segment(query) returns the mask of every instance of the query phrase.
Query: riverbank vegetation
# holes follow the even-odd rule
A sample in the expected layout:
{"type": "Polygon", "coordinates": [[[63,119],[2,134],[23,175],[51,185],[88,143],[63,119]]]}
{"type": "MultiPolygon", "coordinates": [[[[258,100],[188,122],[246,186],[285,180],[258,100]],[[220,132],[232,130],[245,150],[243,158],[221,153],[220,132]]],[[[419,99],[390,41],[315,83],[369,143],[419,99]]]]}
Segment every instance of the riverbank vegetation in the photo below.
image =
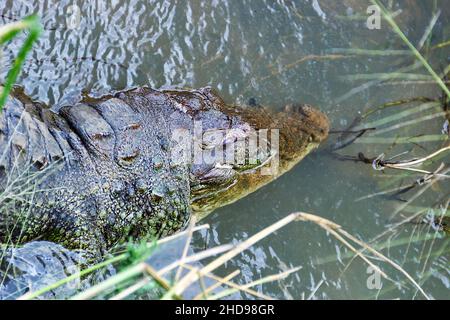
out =
{"type": "MultiPolygon", "coordinates": [[[[369,240],[364,241],[348,232],[335,222],[304,212],[291,213],[281,220],[240,242],[227,244],[189,253],[189,247],[194,233],[207,228],[206,224],[196,225],[194,218],[187,230],[164,239],[118,247],[103,261],[46,287],[26,293],[19,299],[36,299],[45,293],[81,277],[85,277],[108,265],[114,265],[119,272],[106,280],[76,294],[72,299],[127,299],[131,298],[178,299],[186,298],[185,293],[190,286],[196,285],[198,289],[191,299],[224,299],[241,291],[257,299],[273,299],[259,289],[264,283],[278,281],[293,275],[302,266],[296,266],[244,284],[236,280],[240,272],[239,268],[228,274],[217,276],[216,271],[229,261],[266,237],[275,236],[276,231],[293,222],[312,223],[335,238],[339,245],[348,249],[338,258],[345,262],[342,274],[358,259],[370,266],[390,283],[370,298],[375,298],[395,288],[409,286],[417,293],[417,297],[428,299],[434,298],[422,288],[431,275],[430,262],[449,252],[449,239],[445,232],[449,230],[449,208],[450,148],[449,143],[450,95],[449,86],[450,64],[437,71],[429,62],[431,55],[450,46],[450,41],[434,44],[430,39],[440,12],[435,12],[418,45],[412,44],[384,6],[377,0],[370,0],[381,8],[381,13],[405,47],[400,50],[368,50],[360,48],[336,48],[327,56],[310,56],[286,66],[286,70],[306,61],[329,61],[363,55],[367,56],[406,57],[408,63],[400,66],[396,72],[379,74],[355,74],[342,76],[342,80],[357,83],[341,100],[372,87],[416,85],[422,83],[435,84],[443,94],[439,97],[408,97],[365,108],[349,127],[333,129],[328,152],[337,159],[372,166],[374,179],[378,181],[380,190],[354,200],[358,202],[377,197],[393,201],[395,205],[385,231],[369,240]],[[149,263],[149,257],[161,246],[181,239],[184,243],[182,253],[177,259],[158,268],[149,263]],[[395,261],[389,257],[389,250],[397,246],[406,246],[405,260],[395,261]],[[418,276],[408,272],[406,266],[410,258],[422,266],[418,276]],[[423,243],[421,251],[412,258],[407,254],[411,243],[423,243]],[[412,233],[398,238],[399,232],[404,225],[414,225],[412,233]],[[428,124],[439,122],[440,126],[428,124]]],[[[9,33],[0,30],[0,44],[6,43],[15,33],[28,27],[34,35],[24,46],[24,52],[18,59],[4,86],[3,95],[8,92],[17,77],[18,71],[39,30],[33,21],[18,25],[9,33]]],[[[318,266],[338,260],[337,256],[328,256],[319,261],[318,266]]],[[[319,282],[304,299],[312,298],[323,283],[319,282]]],[[[0,195],[0,206],[13,196],[0,195]]],[[[25,191],[12,188],[13,193],[25,191]]],[[[33,190],[25,189],[28,194],[33,190]]]]}
{"type": "MultiPolygon", "coordinates": [[[[285,223],[299,220],[312,222],[324,229],[349,250],[338,259],[348,259],[341,273],[346,271],[356,258],[360,258],[392,282],[370,298],[375,298],[396,288],[412,285],[417,294],[424,298],[432,298],[422,288],[431,275],[431,261],[449,253],[448,240],[449,198],[448,188],[450,147],[448,143],[449,131],[449,80],[450,64],[436,72],[427,60],[434,54],[450,45],[448,41],[436,44],[431,41],[434,27],[441,11],[436,10],[418,45],[414,46],[405,35],[387,10],[379,1],[373,0],[381,9],[381,13],[406,48],[399,50],[367,50],[359,48],[335,49],[328,55],[323,56],[311,55],[285,66],[271,77],[308,61],[331,61],[363,55],[367,56],[406,57],[408,62],[394,72],[382,74],[355,74],[341,77],[343,81],[352,81],[359,84],[341,100],[373,87],[414,85],[434,84],[441,89],[442,95],[437,97],[409,97],[369,107],[360,114],[350,126],[341,130],[334,130],[329,151],[340,160],[363,163],[373,167],[375,179],[379,181],[380,190],[354,200],[358,202],[377,197],[392,200],[396,203],[385,231],[366,243],[352,236],[335,223],[317,216],[304,213],[294,213],[250,238],[230,248],[211,248],[204,252],[221,255],[204,266],[196,268],[188,265],[200,252],[188,257],[184,256],[173,264],[174,268],[186,268],[189,272],[183,277],[167,277],[165,269],[161,270],[146,269],[143,262],[131,272],[120,273],[109,282],[94,287],[90,290],[79,294],[74,298],[126,298],[144,288],[149,282],[162,287],[160,298],[181,298],[185,289],[194,282],[199,282],[200,292],[195,298],[216,299],[238,291],[246,292],[257,298],[270,299],[259,291],[249,291],[252,287],[263,283],[267,280],[275,281],[299,269],[293,268],[276,275],[245,284],[235,283],[231,280],[239,274],[239,269],[222,277],[215,276],[211,272],[262,237],[269,235],[285,223]],[[396,262],[389,259],[389,250],[398,246],[406,246],[404,261],[396,262]],[[404,268],[412,260],[423,266],[417,278],[410,275],[404,268]],[[412,243],[423,243],[421,251],[412,257],[408,249],[412,243]],[[405,225],[414,225],[413,232],[405,237],[397,237],[405,225]],[[391,268],[389,273],[374,265],[371,259],[380,260],[391,268]],[[204,277],[211,277],[217,282],[209,287],[201,286],[204,277]],[[120,287],[128,278],[136,276],[136,271],[141,275],[133,282],[120,287]],[[400,273],[404,280],[392,280],[392,273],[400,273]],[[441,122],[441,130],[435,131],[436,126],[427,124],[441,122]],[[380,150],[380,153],[368,154],[374,150],[380,150]],[[108,291],[114,285],[120,285],[112,291],[108,291]],[[431,191],[434,202],[429,203],[431,191]],[[220,286],[221,291],[211,294],[220,286]],[[221,249],[228,249],[224,254],[221,249]]],[[[319,265],[335,261],[339,258],[331,255],[318,262],[319,265]]],[[[319,283],[306,298],[312,298],[323,282],[319,283]]]]}
{"type": "Polygon", "coordinates": [[[17,56],[7,75],[0,92],[0,112],[1,112],[8,96],[19,75],[23,64],[28,54],[32,49],[33,44],[37,41],[42,30],[41,25],[37,16],[30,16],[19,21],[0,27],[0,47],[12,40],[21,32],[28,32],[28,35],[17,55],[17,56]]]}

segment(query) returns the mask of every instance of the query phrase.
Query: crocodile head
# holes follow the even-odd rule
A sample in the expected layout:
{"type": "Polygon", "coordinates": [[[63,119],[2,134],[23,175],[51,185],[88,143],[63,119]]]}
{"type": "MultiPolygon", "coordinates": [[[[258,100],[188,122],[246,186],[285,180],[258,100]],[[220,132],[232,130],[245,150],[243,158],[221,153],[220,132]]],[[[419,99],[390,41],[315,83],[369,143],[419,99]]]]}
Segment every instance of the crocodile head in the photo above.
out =
{"type": "Polygon", "coordinates": [[[290,169],[327,137],[328,121],[325,115],[307,105],[290,105],[281,113],[258,107],[239,107],[227,105],[208,88],[197,90],[158,90],[142,87],[98,99],[88,98],[74,105],[64,106],[55,113],[28,99],[11,99],[4,111],[0,126],[11,123],[21,129],[19,137],[1,130],[0,144],[11,156],[20,155],[0,164],[0,170],[12,172],[9,163],[17,163],[28,168],[28,162],[43,164],[59,163],[57,159],[68,159],[63,164],[40,180],[32,185],[47,192],[36,192],[36,203],[31,214],[22,215],[30,210],[29,205],[11,206],[13,214],[0,212],[0,242],[10,240],[19,243],[33,238],[61,243],[67,248],[85,249],[97,255],[130,237],[138,239],[151,235],[161,237],[176,231],[185,225],[192,213],[202,216],[217,208],[233,202],[265,185],[290,169]],[[23,226],[10,238],[10,232],[18,223],[23,226]],[[6,149],[1,142],[11,141],[6,149]],[[23,154],[17,150],[29,150],[23,154]]]}
{"type": "Polygon", "coordinates": [[[289,170],[322,142],[328,135],[329,123],[327,117],[321,112],[308,105],[287,105],[282,112],[275,112],[262,107],[240,107],[227,105],[207,87],[201,90],[191,91],[169,92],[170,96],[180,103],[185,112],[191,114],[194,124],[190,131],[193,143],[190,174],[191,206],[193,213],[201,218],[216,208],[229,204],[251,193],[270,182],[289,170]]]}

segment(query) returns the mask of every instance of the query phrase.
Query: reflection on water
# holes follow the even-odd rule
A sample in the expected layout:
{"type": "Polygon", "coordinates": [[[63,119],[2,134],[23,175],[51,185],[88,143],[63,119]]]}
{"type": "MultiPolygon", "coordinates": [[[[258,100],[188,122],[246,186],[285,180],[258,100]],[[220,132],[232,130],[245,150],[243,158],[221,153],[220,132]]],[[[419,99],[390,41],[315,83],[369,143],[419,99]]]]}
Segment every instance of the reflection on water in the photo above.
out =
{"type": "MultiPolygon", "coordinates": [[[[20,82],[32,97],[56,106],[73,101],[84,89],[94,95],[131,86],[148,85],[155,87],[189,87],[214,86],[229,103],[245,104],[251,97],[261,104],[280,109],[289,102],[306,102],[318,106],[329,115],[335,130],[346,128],[359,115],[369,108],[395,99],[419,96],[436,97],[440,94],[437,86],[426,81],[416,83],[400,78],[390,83],[375,81],[369,75],[398,71],[411,65],[414,61],[408,52],[386,55],[387,50],[405,50],[404,45],[383,20],[380,30],[367,30],[364,16],[370,1],[345,0],[337,2],[333,0],[296,1],[292,0],[192,1],[67,1],[2,1],[2,15],[11,18],[19,18],[34,12],[42,17],[46,30],[27,63],[20,82]],[[337,49],[354,48],[378,50],[378,54],[356,54],[337,49]],[[80,7],[80,20],[67,20],[66,13],[73,12],[73,4],[80,7]],[[347,76],[356,74],[366,75],[355,79],[347,76]]],[[[389,219],[403,201],[377,197],[359,201],[354,200],[363,196],[398,186],[409,178],[392,172],[378,173],[367,164],[336,160],[324,146],[274,183],[236,203],[217,211],[206,219],[212,226],[211,230],[196,239],[195,248],[238,241],[246,238],[291,212],[300,210],[319,214],[340,224],[351,233],[368,240],[380,234],[400,218],[389,219]]],[[[334,239],[312,224],[298,223],[286,227],[227,264],[220,272],[226,274],[238,268],[242,271],[240,282],[244,283],[295,266],[303,266],[299,273],[278,283],[265,285],[257,290],[282,298],[414,298],[421,298],[403,276],[387,268],[388,275],[407,284],[402,289],[385,280],[382,291],[367,289],[367,266],[359,260],[345,260],[346,249],[334,239]]],[[[391,248],[383,251],[403,266],[417,279],[422,279],[425,291],[435,298],[448,298],[449,280],[447,238],[428,241],[410,241],[436,232],[429,225],[406,224],[376,242],[391,248]]],[[[394,0],[391,9],[397,13],[396,20],[412,42],[426,48],[449,39],[449,15],[446,11],[447,1],[394,0]],[[428,41],[421,40],[434,14],[438,17],[428,41]]],[[[343,150],[342,154],[355,155],[359,152],[372,156],[385,152],[392,156],[407,149],[417,156],[423,156],[441,146],[443,142],[399,145],[373,144],[366,141],[343,150]]],[[[415,127],[407,126],[387,132],[382,137],[393,137],[411,134],[439,134],[444,120],[435,117],[415,127]]],[[[413,203],[416,207],[432,205],[448,196],[448,184],[440,183],[431,188],[413,203]]],[[[429,58],[434,66],[442,69],[448,62],[449,52],[448,47],[430,52],[429,58]]],[[[14,41],[4,53],[6,64],[20,45],[20,41],[14,41]]],[[[387,116],[392,113],[377,112],[370,121],[387,116]]],[[[408,70],[415,74],[427,74],[422,68],[408,70]]],[[[406,120],[415,119],[419,114],[414,114],[406,120]]],[[[5,24],[11,19],[2,18],[5,24]]]]}

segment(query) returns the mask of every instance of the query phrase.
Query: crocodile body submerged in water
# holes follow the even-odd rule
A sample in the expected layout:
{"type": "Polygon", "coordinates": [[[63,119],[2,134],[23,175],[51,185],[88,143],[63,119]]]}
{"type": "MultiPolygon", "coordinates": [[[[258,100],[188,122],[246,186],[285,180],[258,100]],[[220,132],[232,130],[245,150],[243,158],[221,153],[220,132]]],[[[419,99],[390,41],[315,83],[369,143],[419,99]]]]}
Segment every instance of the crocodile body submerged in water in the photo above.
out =
{"type": "Polygon", "coordinates": [[[17,88],[10,97],[0,117],[0,200],[2,207],[0,214],[0,243],[21,244],[37,240],[54,242],[70,249],[81,249],[97,257],[115,245],[131,238],[162,237],[183,229],[192,214],[204,214],[238,199],[268,183],[291,168],[328,136],[328,119],[324,114],[307,105],[290,105],[282,112],[274,112],[261,107],[240,107],[228,105],[209,88],[194,90],[155,90],[145,87],[114,93],[97,99],[87,97],[74,105],[61,107],[57,112],[31,100],[17,88]],[[249,138],[265,130],[278,130],[277,142],[273,136],[258,140],[254,161],[223,162],[231,148],[234,156],[249,156],[249,138]],[[277,157],[276,170],[271,174],[262,174],[262,170],[274,162],[277,157]],[[194,162],[190,157],[197,149],[202,155],[194,162]],[[261,147],[259,141],[266,141],[271,147],[261,147]],[[179,148],[188,145],[193,149],[179,148]]]}

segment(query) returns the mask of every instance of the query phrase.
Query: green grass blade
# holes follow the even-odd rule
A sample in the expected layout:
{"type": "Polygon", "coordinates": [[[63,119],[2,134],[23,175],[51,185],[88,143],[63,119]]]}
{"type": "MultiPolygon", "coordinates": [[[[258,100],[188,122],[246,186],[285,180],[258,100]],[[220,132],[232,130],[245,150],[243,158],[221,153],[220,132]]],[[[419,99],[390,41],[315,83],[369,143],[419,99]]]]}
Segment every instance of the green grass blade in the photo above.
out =
{"type": "Polygon", "coordinates": [[[0,113],[4,105],[13,86],[16,81],[26,57],[31,50],[34,43],[39,37],[42,30],[38,17],[34,15],[24,19],[22,21],[12,24],[12,26],[5,26],[0,29],[0,45],[14,38],[21,31],[28,30],[29,34],[18,54],[14,62],[12,67],[9,71],[4,85],[0,94],[0,113]]]}
{"type": "Polygon", "coordinates": [[[415,47],[409,40],[396,23],[391,16],[387,9],[381,4],[379,0],[371,0],[371,2],[379,7],[382,14],[386,21],[390,24],[392,28],[405,43],[416,57],[424,66],[432,76],[434,79],[446,94],[449,100],[450,98],[450,91],[439,76],[436,73],[419,51],[415,47]]]}

